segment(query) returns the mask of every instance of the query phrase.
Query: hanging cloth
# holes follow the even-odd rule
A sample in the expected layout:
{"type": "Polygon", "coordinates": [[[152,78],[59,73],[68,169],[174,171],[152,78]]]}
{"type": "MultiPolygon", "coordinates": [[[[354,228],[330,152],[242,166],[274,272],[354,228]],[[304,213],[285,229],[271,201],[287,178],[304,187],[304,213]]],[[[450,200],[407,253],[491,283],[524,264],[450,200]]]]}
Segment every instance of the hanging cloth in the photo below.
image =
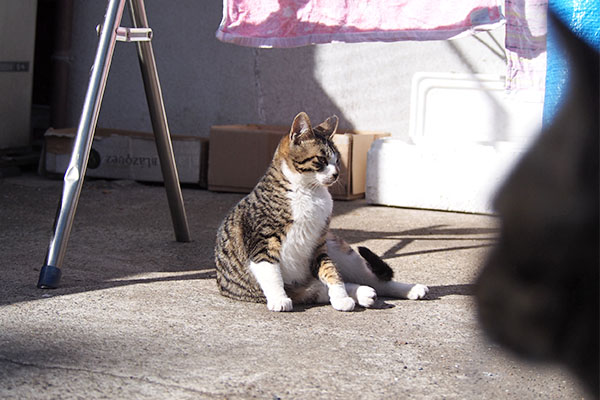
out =
{"type": "Polygon", "coordinates": [[[223,0],[223,17],[216,34],[217,38],[222,41],[244,46],[286,48],[334,42],[353,42],[418,40],[443,40],[494,28],[504,21],[501,10],[502,0],[462,0],[458,1],[436,0],[223,0]]]}

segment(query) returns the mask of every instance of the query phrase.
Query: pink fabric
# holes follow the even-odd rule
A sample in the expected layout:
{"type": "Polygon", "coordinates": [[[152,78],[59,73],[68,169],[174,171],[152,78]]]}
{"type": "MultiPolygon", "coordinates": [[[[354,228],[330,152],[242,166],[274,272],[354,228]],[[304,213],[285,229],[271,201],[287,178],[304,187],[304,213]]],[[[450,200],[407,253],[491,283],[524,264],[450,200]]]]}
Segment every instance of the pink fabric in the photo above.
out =
{"type": "Polygon", "coordinates": [[[506,0],[506,33],[505,44],[507,56],[507,65],[506,86],[507,90],[511,95],[516,96],[523,100],[537,102],[542,102],[544,98],[546,70],[546,44],[548,0],[506,0]]]}
{"type": "Polygon", "coordinates": [[[503,20],[499,5],[502,0],[461,0],[457,1],[439,0],[224,0],[223,18],[216,34],[219,40],[244,46],[259,47],[294,47],[338,41],[345,42],[418,40],[435,40],[448,39],[477,30],[490,29],[503,20]]]}

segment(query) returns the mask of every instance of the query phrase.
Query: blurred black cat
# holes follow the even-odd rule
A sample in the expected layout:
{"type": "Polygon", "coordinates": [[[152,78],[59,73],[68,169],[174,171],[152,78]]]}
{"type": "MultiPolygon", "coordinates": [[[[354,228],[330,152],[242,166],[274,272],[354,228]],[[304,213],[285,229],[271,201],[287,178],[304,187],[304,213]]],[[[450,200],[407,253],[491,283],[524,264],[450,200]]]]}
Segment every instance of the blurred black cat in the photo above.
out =
{"type": "Polygon", "coordinates": [[[501,219],[501,234],[498,243],[490,254],[478,279],[476,292],[481,325],[492,338],[521,355],[531,359],[564,363],[578,376],[594,397],[599,394],[599,233],[599,89],[599,54],[576,37],[554,17],[570,62],[569,90],[567,99],[551,124],[547,127],[504,184],[495,200],[495,206],[501,219]]]}

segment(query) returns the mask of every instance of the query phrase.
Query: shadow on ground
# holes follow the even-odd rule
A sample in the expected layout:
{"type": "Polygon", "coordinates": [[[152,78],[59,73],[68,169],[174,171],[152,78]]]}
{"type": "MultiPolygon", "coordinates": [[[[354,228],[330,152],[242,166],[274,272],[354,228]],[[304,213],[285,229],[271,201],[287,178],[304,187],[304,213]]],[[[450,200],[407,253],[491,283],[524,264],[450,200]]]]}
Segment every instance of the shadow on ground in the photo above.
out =
{"type": "MultiPolygon", "coordinates": [[[[163,186],[147,185],[126,181],[87,180],[84,186],[62,269],[63,275],[60,287],[54,290],[40,290],[35,287],[50,238],[54,213],[62,186],[62,181],[45,180],[36,176],[24,176],[1,181],[0,213],[3,229],[0,233],[0,244],[5,251],[4,278],[0,284],[3,294],[0,298],[0,305],[52,296],[157,282],[208,279],[214,279],[213,245],[215,232],[223,216],[243,195],[237,194],[215,193],[193,189],[183,189],[192,239],[192,243],[179,243],[175,241],[163,186]]],[[[366,241],[382,243],[387,250],[378,253],[389,262],[395,259],[487,247],[493,243],[496,229],[488,227],[459,227],[439,223],[397,230],[336,228],[335,232],[351,244],[359,244],[366,241]]],[[[368,205],[363,201],[336,202],[336,217],[349,217],[368,205]]],[[[432,287],[431,295],[438,297],[464,290],[456,286],[432,287]]]]}

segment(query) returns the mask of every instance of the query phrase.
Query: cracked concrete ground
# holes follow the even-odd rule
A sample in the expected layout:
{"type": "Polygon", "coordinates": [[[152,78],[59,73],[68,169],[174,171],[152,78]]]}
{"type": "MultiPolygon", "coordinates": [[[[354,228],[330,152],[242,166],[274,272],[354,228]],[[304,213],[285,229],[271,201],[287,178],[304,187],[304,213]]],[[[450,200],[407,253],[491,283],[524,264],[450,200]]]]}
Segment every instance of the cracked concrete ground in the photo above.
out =
{"type": "Polygon", "coordinates": [[[387,399],[573,399],[586,397],[572,377],[559,367],[526,363],[511,356],[485,338],[477,323],[471,285],[497,232],[494,217],[370,206],[363,201],[336,202],[332,228],[353,245],[366,245],[389,261],[398,280],[428,284],[431,290],[427,301],[385,300],[392,307],[340,313],[327,306],[296,307],[293,313],[271,313],[264,305],[231,301],[219,295],[214,281],[213,254],[214,235],[221,218],[241,196],[187,188],[183,190],[193,242],[175,243],[163,187],[124,181],[87,181],[83,190],[64,265],[61,288],[43,291],[34,287],[45,256],[62,182],[25,175],[0,180],[0,247],[2,251],[0,290],[0,399],[180,398],[387,399]]]}

